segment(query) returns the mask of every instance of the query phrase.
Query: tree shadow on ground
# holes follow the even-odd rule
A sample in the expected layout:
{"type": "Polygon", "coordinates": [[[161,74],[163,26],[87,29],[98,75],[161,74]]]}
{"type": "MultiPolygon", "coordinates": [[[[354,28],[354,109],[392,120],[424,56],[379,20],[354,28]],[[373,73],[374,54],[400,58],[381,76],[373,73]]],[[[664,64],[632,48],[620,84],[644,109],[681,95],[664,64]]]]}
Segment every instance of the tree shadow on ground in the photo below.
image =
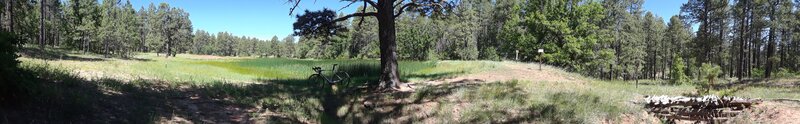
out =
{"type": "MultiPolygon", "coordinates": [[[[372,94],[365,97],[364,101],[370,103],[365,105],[364,105],[360,112],[364,114],[353,114],[350,120],[361,121],[361,123],[401,123],[405,121],[405,123],[410,123],[415,120],[423,120],[441,113],[433,112],[426,116],[420,117],[413,117],[414,120],[401,120],[398,122],[386,121],[388,120],[397,119],[402,117],[405,115],[415,115],[424,109],[431,109],[429,108],[418,107],[429,102],[435,102],[443,99],[448,96],[452,95],[457,92],[457,90],[465,88],[474,88],[483,85],[479,83],[472,83],[472,81],[464,80],[458,81],[449,84],[426,86],[416,90],[415,92],[404,92],[386,93],[372,94]]],[[[413,118],[411,117],[405,117],[408,118],[413,118]]]]}
{"type": "Polygon", "coordinates": [[[155,80],[137,80],[128,82],[112,79],[87,80],[65,71],[52,70],[46,67],[31,67],[23,72],[25,78],[9,83],[17,83],[21,92],[0,100],[0,122],[7,123],[180,123],[184,122],[207,123],[240,123],[249,121],[249,113],[253,113],[253,107],[248,105],[231,103],[226,98],[207,94],[202,91],[212,91],[226,88],[225,85],[211,85],[207,86],[195,85],[178,85],[155,80]]]}
{"type": "MultiPolygon", "coordinates": [[[[47,67],[31,67],[26,70],[27,76],[15,83],[24,84],[25,93],[21,93],[12,99],[0,99],[0,122],[7,123],[177,123],[191,122],[196,123],[395,123],[409,123],[447,113],[432,112],[427,116],[414,116],[419,111],[429,111],[424,105],[443,100],[462,89],[473,89],[485,85],[479,80],[463,80],[440,85],[426,86],[410,92],[374,92],[366,85],[357,83],[349,86],[331,86],[319,87],[318,83],[305,79],[260,79],[256,84],[245,84],[218,82],[199,84],[192,82],[165,82],[157,80],[143,80],[123,81],[112,79],[86,80],[66,71],[53,70],[47,67]]],[[[377,77],[368,76],[363,81],[376,81],[377,77]]],[[[434,74],[426,78],[449,74],[434,74]]],[[[358,72],[360,71],[344,69],[347,71],[358,72]]]]}

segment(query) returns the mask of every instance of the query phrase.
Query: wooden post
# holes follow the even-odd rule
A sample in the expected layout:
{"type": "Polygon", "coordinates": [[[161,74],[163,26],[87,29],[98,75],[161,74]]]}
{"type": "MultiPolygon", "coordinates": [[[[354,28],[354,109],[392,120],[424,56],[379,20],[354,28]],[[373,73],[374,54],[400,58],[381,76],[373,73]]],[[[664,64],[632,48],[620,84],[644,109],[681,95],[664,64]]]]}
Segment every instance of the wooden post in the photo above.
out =
{"type": "MultiPolygon", "coordinates": [[[[638,88],[638,84],[639,84],[638,80],[640,71],[637,71],[634,73],[635,77],[634,75],[635,80],[634,78],[635,82],[635,87],[638,88]]],[[[638,63],[636,69],[637,67],[637,70],[640,68],[641,64],[642,63],[638,63]]]]}
{"type": "Polygon", "coordinates": [[[539,53],[539,57],[538,58],[540,61],[539,66],[539,70],[543,70],[542,69],[541,67],[543,63],[542,60],[542,56],[544,52],[544,50],[542,49],[538,49],[537,52],[539,53]]]}
{"type": "Polygon", "coordinates": [[[516,52],[515,55],[515,60],[518,61],[519,61],[519,50],[514,51],[516,52]]]}

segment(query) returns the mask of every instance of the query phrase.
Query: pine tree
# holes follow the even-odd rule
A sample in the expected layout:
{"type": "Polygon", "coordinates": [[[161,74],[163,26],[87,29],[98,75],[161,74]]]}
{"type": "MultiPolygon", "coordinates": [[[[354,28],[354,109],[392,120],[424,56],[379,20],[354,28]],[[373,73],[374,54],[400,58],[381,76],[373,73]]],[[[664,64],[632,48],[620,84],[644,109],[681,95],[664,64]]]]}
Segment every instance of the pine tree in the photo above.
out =
{"type": "Polygon", "coordinates": [[[282,54],[281,56],[289,58],[294,58],[295,44],[295,40],[293,36],[291,35],[289,35],[284,38],[283,39],[282,43],[284,43],[281,50],[282,50],[281,54],[282,54]]]}
{"type": "Polygon", "coordinates": [[[281,46],[279,45],[280,43],[280,41],[278,37],[277,36],[273,36],[269,42],[269,46],[268,48],[270,52],[269,53],[270,56],[274,56],[279,57],[281,46]]]}
{"type": "MultiPolygon", "coordinates": [[[[678,16],[672,16],[665,32],[664,41],[666,43],[663,52],[667,54],[664,55],[669,55],[667,60],[669,60],[669,68],[674,68],[676,62],[674,62],[675,58],[673,57],[679,57],[683,58],[687,56],[686,50],[684,46],[690,41],[691,35],[689,31],[687,26],[685,26],[678,16]]],[[[671,69],[670,73],[675,70],[671,69]]]]}
{"type": "MultiPolygon", "coordinates": [[[[360,17],[358,18],[354,18],[351,23],[354,31],[350,32],[351,34],[351,41],[349,50],[350,58],[373,58],[378,57],[378,36],[377,32],[378,32],[377,20],[374,18],[366,18],[360,17]]],[[[368,7],[369,8],[363,11],[367,12],[375,12],[374,8],[368,7]]],[[[362,6],[357,9],[360,10],[364,9],[364,6],[362,6]]]]}
{"type": "Polygon", "coordinates": [[[647,12],[644,17],[644,33],[649,35],[645,35],[646,50],[645,48],[647,60],[644,69],[648,72],[644,72],[644,77],[655,78],[659,71],[662,70],[661,66],[664,65],[663,60],[668,54],[663,53],[660,48],[665,47],[662,44],[662,39],[663,35],[653,35],[656,34],[662,34],[665,30],[664,24],[661,18],[654,16],[651,12],[647,12]]]}
{"type": "Polygon", "coordinates": [[[683,59],[679,55],[675,54],[673,54],[672,67],[670,73],[670,82],[674,84],[683,84],[688,83],[691,81],[685,73],[685,65],[683,59]]]}
{"type": "Polygon", "coordinates": [[[425,18],[418,15],[408,14],[398,19],[398,30],[397,34],[398,48],[398,54],[401,59],[418,60],[425,60],[429,58],[434,54],[432,50],[435,45],[434,42],[436,40],[433,35],[433,29],[435,25],[431,24],[431,19],[425,18]]]}

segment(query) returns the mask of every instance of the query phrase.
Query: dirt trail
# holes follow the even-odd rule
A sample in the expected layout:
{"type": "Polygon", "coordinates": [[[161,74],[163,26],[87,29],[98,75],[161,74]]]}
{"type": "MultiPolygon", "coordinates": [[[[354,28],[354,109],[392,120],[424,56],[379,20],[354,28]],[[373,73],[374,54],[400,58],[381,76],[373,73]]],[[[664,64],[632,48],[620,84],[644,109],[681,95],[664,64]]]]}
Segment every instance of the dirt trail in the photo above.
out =
{"type": "Polygon", "coordinates": [[[800,124],[800,106],[800,101],[796,100],[769,100],[755,106],[743,116],[739,117],[735,120],[733,120],[735,124],[741,122],[744,123],[762,123],[785,124],[800,124]]]}
{"type": "Polygon", "coordinates": [[[496,69],[471,74],[463,75],[452,78],[435,80],[423,82],[423,83],[431,85],[437,85],[445,83],[460,82],[490,82],[514,80],[522,80],[534,82],[568,82],[572,83],[577,82],[581,82],[585,81],[580,76],[568,73],[554,67],[545,65],[540,68],[538,64],[533,64],[514,62],[502,62],[498,68],[496,69]]]}

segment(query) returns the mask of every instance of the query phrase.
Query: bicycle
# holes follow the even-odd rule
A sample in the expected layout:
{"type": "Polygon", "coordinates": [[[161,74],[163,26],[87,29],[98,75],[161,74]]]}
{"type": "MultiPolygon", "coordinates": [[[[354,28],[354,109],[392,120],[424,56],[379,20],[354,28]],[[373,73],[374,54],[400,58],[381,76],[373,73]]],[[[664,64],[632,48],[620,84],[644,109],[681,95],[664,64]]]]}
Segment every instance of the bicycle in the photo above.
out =
{"type": "Polygon", "coordinates": [[[320,88],[324,88],[326,84],[333,86],[333,85],[342,84],[341,86],[347,87],[350,81],[350,76],[347,72],[341,71],[337,71],[335,67],[339,64],[333,64],[332,69],[330,70],[324,70],[320,67],[312,67],[312,69],[316,72],[308,77],[309,82],[310,80],[311,86],[314,86],[313,82],[314,83],[325,81],[325,83],[320,83],[320,88]],[[333,75],[327,76],[327,77],[322,73],[325,71],[329,71],[334,72],[333,75]]]}

